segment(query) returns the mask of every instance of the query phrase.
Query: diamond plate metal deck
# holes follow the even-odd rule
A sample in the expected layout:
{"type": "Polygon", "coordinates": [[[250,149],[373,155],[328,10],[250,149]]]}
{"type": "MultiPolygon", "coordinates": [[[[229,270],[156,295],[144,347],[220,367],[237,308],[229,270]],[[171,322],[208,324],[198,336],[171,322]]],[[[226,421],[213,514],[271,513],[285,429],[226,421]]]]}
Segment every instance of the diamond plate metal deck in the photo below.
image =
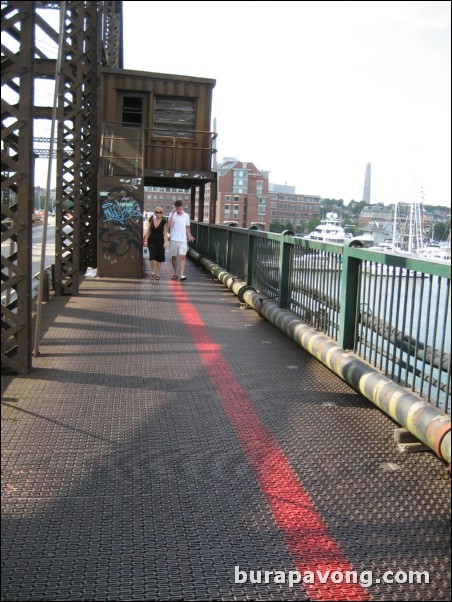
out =
{"type": "Polygon", "coordinates": [[[41,352],[30,375],[2,377],[3,477],[2,600],[288,600],[331,599],[324,585],[317,597],[302,587],[279,583],[234,583],[234,569],[288,571],[295,569],[288,530],[277,521],[227,415],[213,383],[175,303],[175,287],[182,287],[234,376],[237,387],[246,394],[256,415],[288,462],[346,559],[356,571],[371,571],[382,581],[365,589],[370,600],[450,600],[450,483],[443,463],[430,452],[401,455],[393,440],[394,423],[269,323],[241,305],[236,296],[200,268],[188,262],[186,283],[171,283],[168,261],[161,281],[117,279],[84,279],[79,296],[56,298],[44,307],[41,352]],[[429,571],[430,584],[382,583],[384,571],[429,571]]]}

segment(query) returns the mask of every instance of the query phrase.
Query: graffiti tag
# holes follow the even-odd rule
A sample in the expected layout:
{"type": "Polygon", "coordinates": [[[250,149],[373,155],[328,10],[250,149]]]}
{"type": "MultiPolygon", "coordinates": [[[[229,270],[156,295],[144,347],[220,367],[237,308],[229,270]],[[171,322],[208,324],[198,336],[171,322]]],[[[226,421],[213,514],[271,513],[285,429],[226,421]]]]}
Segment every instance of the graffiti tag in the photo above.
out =
{"type": "Polygon", "coordinates": [[[117,222],[123,225],[129,220],[134,219],[140,219],[142,215],[139,204],[137,201],[128,197],[123,197],[120,201],[116,200],[103,204],[102,208],[104,216],[103,219],[104,222],[117,222]]]}

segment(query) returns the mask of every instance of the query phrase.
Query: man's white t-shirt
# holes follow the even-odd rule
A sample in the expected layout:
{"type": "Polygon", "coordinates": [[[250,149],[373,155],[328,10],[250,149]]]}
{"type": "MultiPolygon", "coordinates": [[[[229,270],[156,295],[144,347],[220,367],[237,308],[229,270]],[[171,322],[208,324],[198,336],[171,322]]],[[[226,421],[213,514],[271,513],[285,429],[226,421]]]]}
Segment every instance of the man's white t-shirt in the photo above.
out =
{"type": "Polygon", "coordinates": [[[170,229],[171,240],[177,242],[187,242],[187,236],[186,227],[190,225],[190,219],[188,214],[184,212],[180,214],[175,213],[173,216],[173,223],[170,229]]]}

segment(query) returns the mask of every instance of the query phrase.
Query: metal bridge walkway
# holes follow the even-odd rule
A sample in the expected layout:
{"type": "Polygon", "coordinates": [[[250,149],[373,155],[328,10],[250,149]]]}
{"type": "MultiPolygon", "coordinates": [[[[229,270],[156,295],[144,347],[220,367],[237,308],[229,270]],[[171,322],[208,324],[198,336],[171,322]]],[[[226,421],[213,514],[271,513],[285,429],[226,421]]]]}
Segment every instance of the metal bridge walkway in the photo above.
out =
{"type": "Polygon", "coordinates": [[[431,453],[399,454],[393,440],[394,423],[253,310],[243,308],[235,295],[189,260],[186,283],[171,281],[168,261],[161,281],[85,278],[79,296],[55,298],[44,307],[41,352],[28,376],[3,376],[3,579],[2,600],[450,600],[450,484],[444,464],[431,453]],[[428,571],[430,583],[407,584],[410,571],[428,571]],[[362,582],[353,585],[353,569],[362,582]]]}

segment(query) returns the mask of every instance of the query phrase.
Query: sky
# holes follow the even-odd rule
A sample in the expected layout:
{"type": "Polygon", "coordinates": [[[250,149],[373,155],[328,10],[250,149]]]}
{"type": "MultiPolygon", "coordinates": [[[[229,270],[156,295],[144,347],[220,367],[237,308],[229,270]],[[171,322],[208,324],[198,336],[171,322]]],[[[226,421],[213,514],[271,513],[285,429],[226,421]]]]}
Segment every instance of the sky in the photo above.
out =
{"type": "Polygon", "coordinates": [[[410,202],[422,194],[425,204],[451,206],[451,5],[449,1],[397,1],[209,2],[127,1],[123,3],[124,69],[216,79],[213,95],[212,114],[218,134],[218,161],[230,156],[253,164],[260,170],[270,171],[270,183],[293,185],[297,193],[338,199],[362,201],[366,164],[371,163],[371,203],[410,202]]]}

